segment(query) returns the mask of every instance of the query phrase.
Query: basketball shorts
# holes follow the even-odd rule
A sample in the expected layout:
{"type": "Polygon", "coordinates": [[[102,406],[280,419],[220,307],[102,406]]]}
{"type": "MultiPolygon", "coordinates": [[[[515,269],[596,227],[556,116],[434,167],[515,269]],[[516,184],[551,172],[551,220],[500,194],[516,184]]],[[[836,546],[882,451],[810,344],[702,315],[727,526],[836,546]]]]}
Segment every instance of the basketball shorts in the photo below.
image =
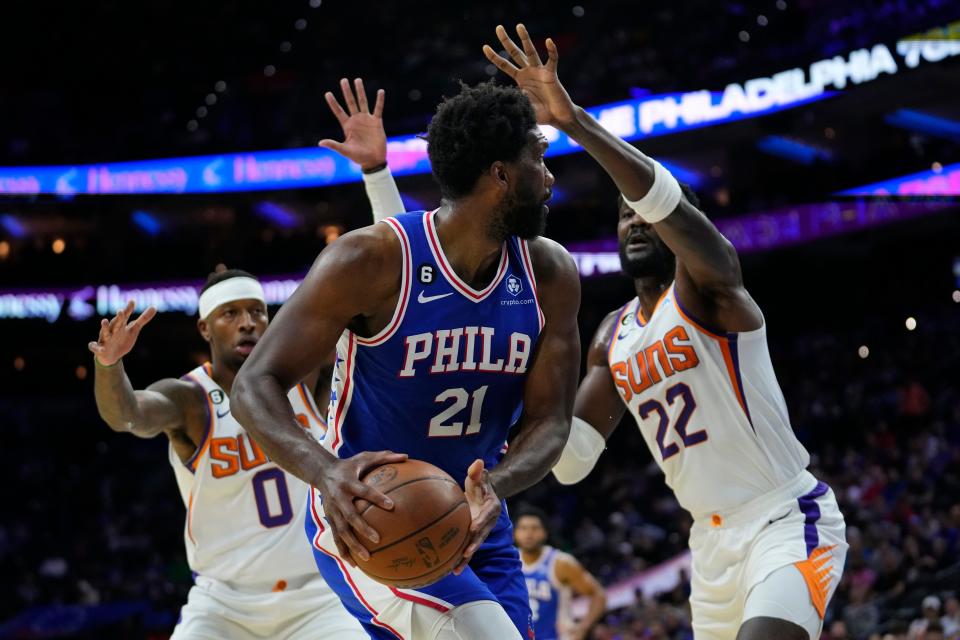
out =
{"type": "Polygon", "coordinates": [[[182,607],[180,619],[174,630],[171,640],[273,640],[314,640],[318,638],[333,638],[348,640],[365,640],[367,635],[319,575],[314,573],[292,582],[282,591],[238,590],[212,578],[198,576],[188,595],[188,602],[182,607]]]}
{"type": "Polygon", "coordinates": [[[745,607],[753,589],[779,568],[793,566],[804,578],[795,582],[801,592],[781,595],[786,600],[784,610],[797,610],[796,603],[810,603],[821,623],[828,603],[840,580],[846,556],[845,524],[832,490],[805,471],[782,487],[729,511],[695,516],[690,538],[692,555],[691,602],[694,635],[699,640],[734,640],[741,625],[745,620],[745,607]]]}
{"type": "Polygon", "coordinates": [[[512,526],[504,503],[500,517],[493,530],[474,555],[468,567],[459,575],[450,574],[429,586],[416,589],[393,588],[374,581],[359,569],[350,566],[339,554],[330,528],[324,517],[319,492],[313,489],[310,494],[305,528],[320,572],[346,608],[363,626],[371,638],[382,640],[458,637],[467,638],[530,638],[532,633],[529,601],[518,552],[514,546],[512,526]],[[479,634],[469,628],[476,615],[457,618],[458,610],[471,606],[475,613],[480,602],[490,606],[482,616],[483,627],[479,634]],[[453,626],[455,621],[460,635],[444,635],[444,629],[453,626]]]}

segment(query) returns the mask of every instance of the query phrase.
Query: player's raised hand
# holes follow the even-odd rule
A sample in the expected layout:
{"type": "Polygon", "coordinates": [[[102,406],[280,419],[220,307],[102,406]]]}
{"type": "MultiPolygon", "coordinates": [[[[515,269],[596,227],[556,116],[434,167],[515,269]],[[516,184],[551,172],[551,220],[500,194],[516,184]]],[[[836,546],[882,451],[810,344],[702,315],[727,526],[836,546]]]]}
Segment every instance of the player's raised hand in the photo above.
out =
{"type": "Polygon", "coordinates": [[[387,155],[386,136],[382,119],[385,95],[384,89],[378,90],[374,107],[371,114],[362,78],[354,79],[355,94],[347,78],[342,78],[340,84],[347,110],[345,111],[332,92],[325,92],[325,98],[331,110],[342,127],[345,139],[342,143],[331,139],[320,140],[319,146],[333,150],[358,164],[362,169],[367,170],[385,164],[387,155]]]}
{"type": "Polygon", "coordinates": [[[96,359],[101,365],[110,366],[114,364],[131,351],[141,330],[156,314],[156,310],[153,306],[149,307],[133,322],[129,321],[136,305],[131,299],[124,309],[120,310],[112,320],[102,319],[98,339],[87,344],[89,349],[94,355],[96,359]]]}
{"type": "Polygon", "coordinates": [[[381,465],[402,462],[407,459],[407,455],[389,451],[361,452],[347,459],[331,461],[316,485],[322,496],[324,513],[333,531],[334,537],[340,556],[355,567],[351,553],[364,561],[369,560],[369,553],[356,536],[362,536],[375,544],[380,541],[379,533],[368,524],[360,514],[362,507],[356,500],[366,501],[381,509],[392,510],[395,505],[390,498],[360,480],[367,472],[381,465]]]}
{"type": "Polygon", "coordinates": [[[489,472],[485,469],[483,460],[477,459],[472,463],[467,472],[465,483],[465,493],[470,508],[472,520],[467,544],[465,548],[463,558],[453,572],[459,575],[467,566],[470,560],[483,541],[489,534],[499,517],[502,509],[501,501],[496,494],[489,477],[489,472]]]}
{"type": "Polygon", "coordinates": [[[558,52],[555,42],[550,38],[546,38],[547,62],[543,63],[524,25],[519,23],[516,29],[523,48],[517,46],[502,25],[497,25],[496,34],[501,44],[511,58],[513,62],[496,53],[489,45],[484,45],[483,50],[488,60],[515,81],[520,89],[530,100],[535,110],[538,123],[551,125],[560,128],[574,121],[576,113],[574,104],[559,80],[557,72],[558,52]]]}

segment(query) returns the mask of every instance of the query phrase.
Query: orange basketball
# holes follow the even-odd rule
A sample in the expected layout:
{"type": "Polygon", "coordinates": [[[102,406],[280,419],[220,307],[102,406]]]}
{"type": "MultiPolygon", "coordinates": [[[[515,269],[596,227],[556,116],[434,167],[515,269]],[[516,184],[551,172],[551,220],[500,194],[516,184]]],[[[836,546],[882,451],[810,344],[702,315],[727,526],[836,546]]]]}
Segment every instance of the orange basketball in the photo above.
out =
{"type": "Polygon", "coordinates": [[[378,508],[365,501],[358,501],[362,516],[380,535],[380,543],[374,544],[362,536],[357,536],[370,553],[370,559],[365,562],[353,555],[353,561],[371,578],[386,585],[409,588],[426,586],[446,576],[462,558],[471,522],[470,509],[463,491],[458,483],[444,471],[426,462],[411,459],[404,462],[383,465],[368,472],[362,479],[364,483],[389,496],[394,502],[394,509],[389,511],[378,508]]]}

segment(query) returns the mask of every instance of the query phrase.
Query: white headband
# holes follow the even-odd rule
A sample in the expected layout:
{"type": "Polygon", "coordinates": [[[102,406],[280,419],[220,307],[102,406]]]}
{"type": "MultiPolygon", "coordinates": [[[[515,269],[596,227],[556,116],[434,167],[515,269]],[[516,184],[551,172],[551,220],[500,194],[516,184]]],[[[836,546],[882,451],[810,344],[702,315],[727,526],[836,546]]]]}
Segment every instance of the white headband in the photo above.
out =
{"type": "Polygon", "coordinates": [[[219,306],[226,303],[246,299],[256,299],[266,304],[264,291],[262,285],[255,279],[248,277],[233,277],[213,285],[201,294],[199,300],[199,315],[201,319],[205,319],[219,306]]]}

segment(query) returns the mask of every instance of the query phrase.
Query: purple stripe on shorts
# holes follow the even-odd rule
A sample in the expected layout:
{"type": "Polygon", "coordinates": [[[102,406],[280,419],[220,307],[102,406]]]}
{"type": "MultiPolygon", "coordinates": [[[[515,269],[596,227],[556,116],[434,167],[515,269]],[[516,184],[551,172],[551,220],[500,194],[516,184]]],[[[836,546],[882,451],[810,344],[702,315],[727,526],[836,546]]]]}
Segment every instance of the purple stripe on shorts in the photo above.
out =
{"type": "Polygon", "coordinates": [[[822,515],[816,499],[825,495],[828,490],[828,486],[821,480],[811,492],[798,498],[799,508],[805,517],[804,528],[804,534],[808,557],[819,545],[819,536],[816,525],[822,515]]]}

